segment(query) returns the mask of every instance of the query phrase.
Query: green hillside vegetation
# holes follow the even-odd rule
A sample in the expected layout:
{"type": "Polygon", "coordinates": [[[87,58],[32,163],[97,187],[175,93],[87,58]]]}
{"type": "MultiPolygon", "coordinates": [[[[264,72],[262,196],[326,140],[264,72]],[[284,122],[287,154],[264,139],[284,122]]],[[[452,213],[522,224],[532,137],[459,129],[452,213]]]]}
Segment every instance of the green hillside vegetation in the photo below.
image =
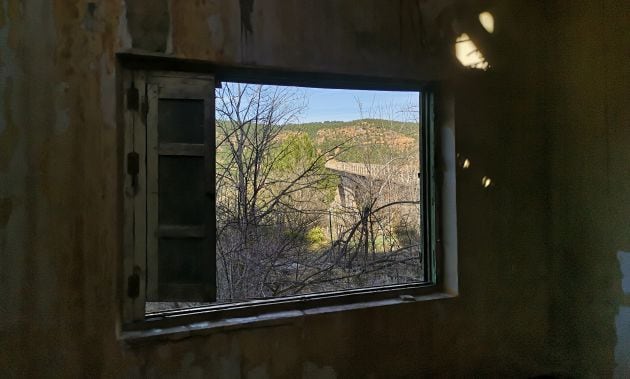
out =
{"type": "MultiPolygon", "coordinates": [[[[335,156],[336,160],[352,162],[374,163],[379,164],[384,163],[393,158],[417,155],[419,150],[420,128],[417,123],[378,119],[360,119],[352,121],[329,121],[286,125],[277,138],[282,142],[295,136],[303,134],[308,136],[309,143],[314,146],[318,154],[330,151],[329,156],[335,156]]],[[[218,151],[218,160],[225,159],[224,152],[218,151]]]]}
{"type": "Polygon", "coordinates": [[[420,132],[418,123],[376,119],[362,119],[351,121],[330,121],[287,125],[284,129],[283,134],[306,133],[310,138],[319,152],[325,152],[331,150],[337,160],[352,162],[377,163],[385,163],[391,158],[413,155],[418,152],[419,146],[418,142],[420,132]],[[342,147],[335,150],[336,146],[342,147]]]}
{"type": "Polygon", "coordinates": [[[315,138],[319,130],[324,129],[346,127],[354,127],[362,123],[366,123],[379,126],[413,138],[417,138],[419,134],[419,124],[412,122],[403,122],[391,120],[365,118],[351,121],[329,121],[295,124],[286,125],[285,129],[288,130],[306,132],[311,138],[315,138]]]}

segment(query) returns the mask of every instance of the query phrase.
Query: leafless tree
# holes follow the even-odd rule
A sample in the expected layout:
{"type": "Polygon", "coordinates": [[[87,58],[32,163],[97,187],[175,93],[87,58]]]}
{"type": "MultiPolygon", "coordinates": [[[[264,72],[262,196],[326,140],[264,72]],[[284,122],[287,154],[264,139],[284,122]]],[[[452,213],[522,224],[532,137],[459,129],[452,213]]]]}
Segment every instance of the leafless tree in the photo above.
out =
{"type": "MultiPolygon", "coordinates": [[[[308,141],[293,137],[284,130],[288,124],[296,123],[306,106],[306,99],[300,89],[283,87],[225,83],[217,92],[217,260],[218,296],[220,301],[240,300],[393,283],[392,276],[402,275],[407,282],[418,270],[418,238],[401,241],[399,229],[418,230],[412,218],[420,218],[417,212],[403,212],[405,206],[417,208],[418,198],[414,189],[410,191],[400,184],[402,162],[414,161],[415,157],[405,156],[378,157],[379,165],[373,164],[376,160],[371,149],[366,149],[361,164],[365,164],[367,175],[353,177],[354,192],[351,203],[331,206],[330,191],[335,189],[337,175],[323,166],[347,149],[356,148],[355,141],[346,141],[326,151],[314,151],[312,147],[299,145],[308,141]],[[330,228],[328,243],[315,246],[305,237],[318,228],[330,228]],[[312,154],[295,153],[303,148],[312,154]],[[337,232],[333,234],[333,213],[337,232]],[[383,240],[377,248],[377,238],[383,240]]],[[[394,119],[391,115],[380,114],[379,120],[394,119]]]]}
{"type": "Polygon", "coordinates": [[[283,87],[227,83],[217,93],[217,215],[219,228],[217,239],[221,283],[220,288],[220,297],[227,299],[274,296],[282,285],[281,277],[290,269],[299,270],[300,263],[297,257],[306,253],[306,244],[301,238],[318,219],[324,205],[322,199],[330,175],[323,167],[330,151],[290,161],[291,167],[286,168],[286,160],[294,157],[299,146],[283,143],[280,134],[287,124],[296,122],[307,103],[299,89],[283,87]]]}

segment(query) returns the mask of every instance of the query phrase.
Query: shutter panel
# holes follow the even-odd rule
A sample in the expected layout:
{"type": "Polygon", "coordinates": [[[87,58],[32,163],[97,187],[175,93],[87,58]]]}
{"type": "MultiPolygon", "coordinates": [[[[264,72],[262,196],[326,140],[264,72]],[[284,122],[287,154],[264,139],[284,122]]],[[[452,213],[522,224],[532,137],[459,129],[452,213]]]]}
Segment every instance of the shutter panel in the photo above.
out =
{"type": "Polygon", "coordinates": [[[150,77],[147,89],[148,104],[147,129],[147,301],[191,301],[210,302],[216,299],[215,227],[214,134],[214,88],[212,78],[150,77]]]}

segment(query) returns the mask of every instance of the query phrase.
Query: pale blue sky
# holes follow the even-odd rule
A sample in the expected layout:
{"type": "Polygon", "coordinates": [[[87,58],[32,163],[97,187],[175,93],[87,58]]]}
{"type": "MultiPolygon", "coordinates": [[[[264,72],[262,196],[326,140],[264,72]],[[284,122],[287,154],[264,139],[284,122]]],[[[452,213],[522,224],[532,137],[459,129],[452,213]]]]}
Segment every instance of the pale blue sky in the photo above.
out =
{"type": "MultiPolygon", "coordinates": [[[[330,89],[299,87],[290,87],[265,85],[265,91],[275,92],[276,89],[295,95],[295,100],[300,102],[303,95],[306,107],[298,116],[298,120],[290,121],[300,123],[331,121],[350,121],[365,118],[374,118],[414,122],[419,120],[418,108],[419,102],[419,91],[386,91],[364,90],[330,89]]],[[[241,86],[237,83],[226,83],[224,88],[235,86],[241,86]]],[[[232,95],[241,90],[234,89],[232,95]]],[[[251,95],[254,93],[248,90],[247,94],[251,95]]]]}
{"type": "Polygon", "coordinates": [[[307,98],[308,106],[305,112],[300,117],[300,122],[345,121],[349,121],[364,118],[377,118],[392,119],[402,121],[417,121],[418,115],[419,92],[411,92],[380,91],[366,90],[349,90],[304,88],[304,93],[307,98]],[[359,102],[362,106],[364,112],[361,112],[359,102]]]}

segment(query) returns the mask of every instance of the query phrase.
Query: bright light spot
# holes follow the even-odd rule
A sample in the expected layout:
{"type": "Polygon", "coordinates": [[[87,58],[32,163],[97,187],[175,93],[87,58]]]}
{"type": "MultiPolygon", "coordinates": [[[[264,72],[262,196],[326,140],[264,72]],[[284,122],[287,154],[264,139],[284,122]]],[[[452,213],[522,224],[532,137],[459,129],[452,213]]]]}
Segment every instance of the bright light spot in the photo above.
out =
{"type": "Polygon", "coordinates": [[[492,180],[488,177],[484,176],[482,179],[482,186],[485,188],[487,188],[491,186],[492,182],[492,180]]]}
{"type": "Polygon", "coordinates": [[[455,48],[456,57],[463,66],[484,70],[488,70],[489,64],[481,52],[467,34],[463,33],[456,39],[455,48]]]}
{"type": "Polygon", "coordinates": [[[470,163],[471,164],[469,159],[465,159],[462,164],[462,168],[466,169],[470,167],[470,163]]]}
{"type": "Polygon", "coordinates": [[[494,31],[494,19],[493,15],[489,12],[482,12],[479,16],[479,20],[484,29],[489,33],[493,33],[494,31]]]}

